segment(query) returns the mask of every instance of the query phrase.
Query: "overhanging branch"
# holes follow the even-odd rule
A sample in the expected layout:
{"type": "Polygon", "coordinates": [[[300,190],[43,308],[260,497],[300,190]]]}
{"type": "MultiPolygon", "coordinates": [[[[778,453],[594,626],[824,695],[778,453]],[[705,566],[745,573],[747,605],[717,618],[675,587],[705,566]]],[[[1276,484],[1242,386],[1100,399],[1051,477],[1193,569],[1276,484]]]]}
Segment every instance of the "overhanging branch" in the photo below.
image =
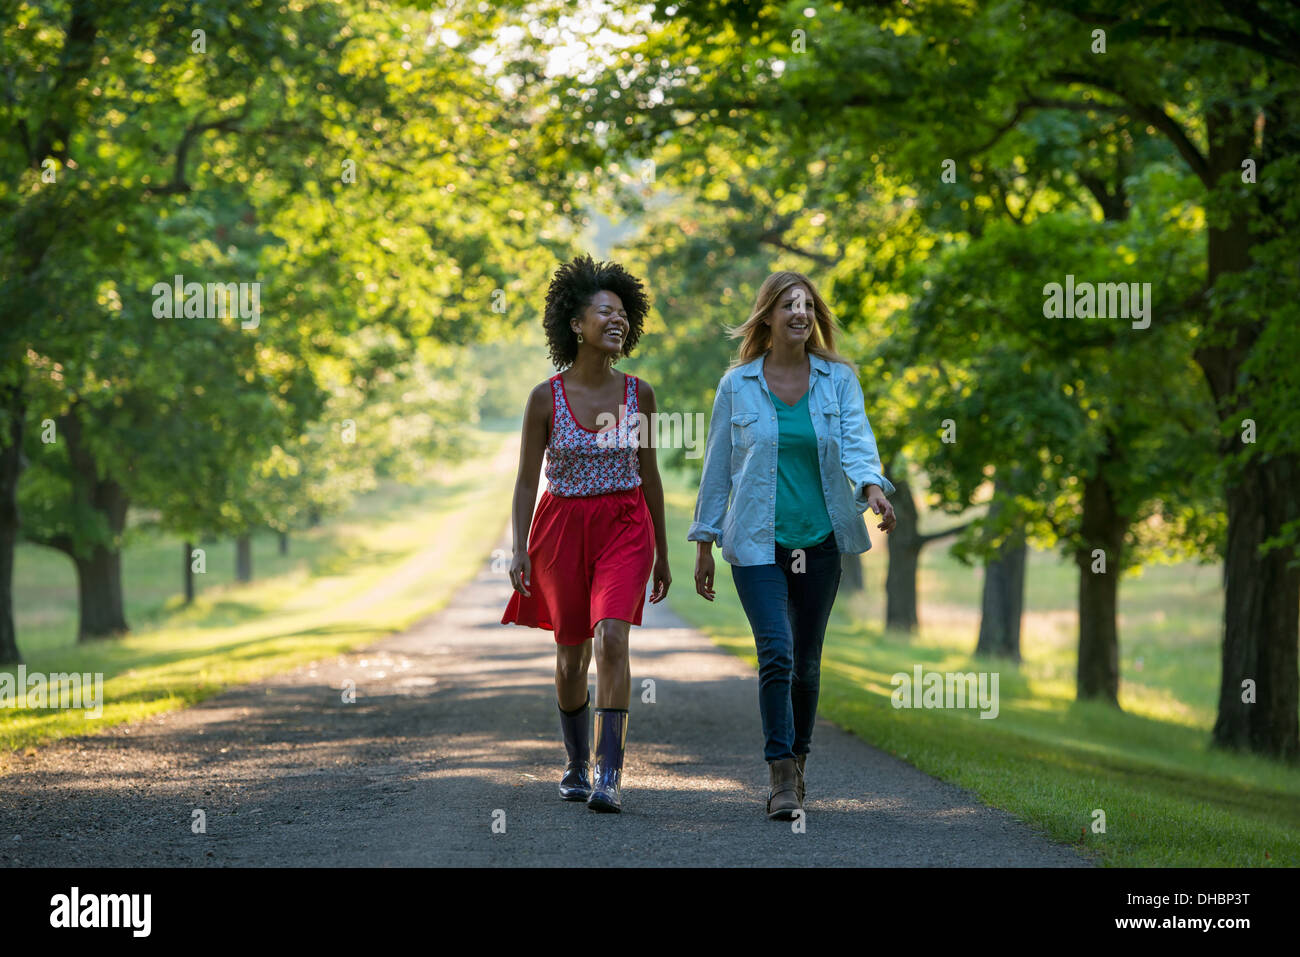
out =
{"type": "Polygon", "coordinates": [[[1050,79],[1063,83],[1073,83],[1092,86],[1110,93],[1125,101],[1136,115],[1166,135],[1192,170],[1207,188],[1214,188],[1213,175],[1207,158],[1191,140],[1181,125],[1155,104],[1138,102],[1107,78],[1090,74],[1065,70],[1052,73],[1050,79]]]}
{"type": "Polygon", "coordinates": [[[918,545],[924,545],[932,541],[952,536],[961,532],[973,524],[973,520],[958,524],[960,525],[938,532],[922,534],[917,537],[918,545]]]}

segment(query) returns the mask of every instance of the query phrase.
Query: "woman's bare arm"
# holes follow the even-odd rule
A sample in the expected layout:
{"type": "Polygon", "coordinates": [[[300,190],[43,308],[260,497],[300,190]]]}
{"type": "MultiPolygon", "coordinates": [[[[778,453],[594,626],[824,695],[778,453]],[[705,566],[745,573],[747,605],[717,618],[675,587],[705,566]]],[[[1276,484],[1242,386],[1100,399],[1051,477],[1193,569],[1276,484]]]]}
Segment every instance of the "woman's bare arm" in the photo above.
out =
{"type": "Polygon", "coordinates": [[[650,602],[658,602],[666,596],[671,581],[667,553],[667,539],[662,481],[658,469],[653,426],[656,409],[655,392],[648,382],[638,379],[638,408],[646,416],[642,441],[638,454],[643,493],[654,525],[656,556],[653,575],[654,588],[650,598],[650,602]]]}
{"type": "Polygon", "coordinates": [[[543,457],[549,436],[552,402],[551,386],[549,381],[540,384],[532,390],[527,401],[522,428],[519,463],[512,507],[513,550],[514,558],[511,568],[512,585],[524,595],[531,595],[526,586],[530,585],[531,571],[527,556],[528,536],[536,500],[543,457]]]}

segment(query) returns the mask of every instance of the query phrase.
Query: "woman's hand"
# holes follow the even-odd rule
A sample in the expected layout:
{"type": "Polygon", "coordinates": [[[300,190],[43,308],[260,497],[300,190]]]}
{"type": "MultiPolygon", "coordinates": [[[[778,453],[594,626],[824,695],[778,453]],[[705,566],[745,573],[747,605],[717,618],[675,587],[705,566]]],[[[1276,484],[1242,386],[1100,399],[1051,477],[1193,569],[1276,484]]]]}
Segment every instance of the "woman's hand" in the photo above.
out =
{"type": "Polygon", "coordinates": [[[887,533],[891,533],[896,524],[896,520],[893,508],[879,485],[869,485],[867,492],[868,504],[872,511],[883,516],[883,520],[876,526],[887,533]]]}
{"type": "Polygon", "coordinates": [[[672,580],[666,555],[660,555],[656,557],[653,573],[654,588],[650,597],[650,603],[656,603],[663,600],[667,594],[672,580]]]}
{"type": "Polygon", "coordinates": [[[522,552],[516,551],[509,572],[509,576],[514,590],[526,596],[532,597],[526,586],[531,584],[531,566],[529,557],[526,551],[522,552]]]}
{"type": "Polygon", "coordinates": [[[697,593],[709,601],[714,601],[715,592],[713,587],[715,567],[711,546],[706,543],[706,547],[702,547],[697,550],[697,555],[694,575],[697,593]]]}

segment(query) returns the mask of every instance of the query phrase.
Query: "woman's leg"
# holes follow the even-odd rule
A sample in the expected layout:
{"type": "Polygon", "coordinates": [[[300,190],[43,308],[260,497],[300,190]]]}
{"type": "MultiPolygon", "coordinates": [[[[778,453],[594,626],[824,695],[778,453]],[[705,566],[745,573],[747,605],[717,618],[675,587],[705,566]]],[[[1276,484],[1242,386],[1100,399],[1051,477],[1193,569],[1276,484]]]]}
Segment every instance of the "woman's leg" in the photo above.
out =
{"type": "Polygon", "coordinates": [[[560,712],[560,727],[568,758],[566,767],[559,784],[559,795],[566,801],[586,801],[590,796],[591,786],[588,774],[590,763],[590,744],[587,676],[591,655],[592,643],[590,639],[579,645],[567,645],[557,644],[556,683],[557,704],[560,712]]]}
{"type": "Polygon", "coordinates": [[[598,673],[594,733],[596,760],[588,808],[597,811],[618,813],[621,809],[622,770],[626,745],[630,691],[630,664],[628,650],[629,622],[606,617],[597,622],[594,641],[598,673]]]}
{"type": "Polygon", "coordinates": [[[770,820],[788,820],[799,810],[797,764],[793,751],[794,732],[790,690],[793,661],[793,640],[788,614],[788,583],[785,568],[789,562],[789,552],[777,545],[774,565],[732,566],[733,579],[754,635],[759,665],[759,697],[764,736],[764,754],[769,766],[770,785],[765,812],[770,820]]]}
{"type": "Polygon", "coordinates": [[[588,689],[588,670],[592,655],[592,641],[589,640],[580,645],[556,645],[556,663],[555,682],[558,705],[562,710],[571,712],[581,708],[587,699],[588,689]]]}
{"type": "Polygon", "coordinates": [[[606,617],[597,622],[593,641],[597,665],[597,681],[596,708],[628,710],[630,694],[629,622],[606,617]]]}
{"type": "Polygon", "coordinates": [[[793,719],[793,751],[796,756],[808,754],[816,716],[820,683],[820,663],[825,632],[842,573],[839,553],[832,540],[831,548],[816,546],[806,549],[806,567],[803,573],[788,573],[790,600],[789,622],[793,635],[793,672],[791,684],[791,700],[793,719]]]}
{"type": "Polygon", "coordinates": [[[788,597],[787,575],[778,564],[753,566],[732,565],[731,570],[738,594],[754,635],[759,667],[759,700],[764,738],[764,757],[768,762],[794,758],[794,731],[791,704],[791,676],[793,664],[793,639],[787,611],[788,597]]]}

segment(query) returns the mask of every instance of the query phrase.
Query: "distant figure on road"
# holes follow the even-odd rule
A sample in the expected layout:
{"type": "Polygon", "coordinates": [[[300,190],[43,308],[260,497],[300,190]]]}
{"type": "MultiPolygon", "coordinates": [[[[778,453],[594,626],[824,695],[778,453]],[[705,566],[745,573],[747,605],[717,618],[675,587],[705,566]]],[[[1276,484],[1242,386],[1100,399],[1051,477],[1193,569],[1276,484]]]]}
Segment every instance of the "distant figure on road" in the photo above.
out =
{"type": "Polygon", "coordinates": [[[515,590],[501,621],[554,630],[557,645],[556,694],[568,762],[558,788],[564,800],[583,800],[594,811],[619,812],[630,693],[629,626],[641,624],[646,582],[654,572],[653,603],[665,599],[670,583],[662,486],[652,442],[641,443],[640,412],[649,422],[657,407],[651,384],[614,370],[616,360],[632,353],[650,304],[640,281],[619,265],[582,256],[559,267],[550,285],[543,320],[553,365],[563,371],[536,386],[526,405],[512,515],[514,554],[509,576],[515,590]],[[598,666],[595,723],[596,757],[593,783],[589,780],[588,671],[594,645],[598,666]],[[530,524],[544,449],[548,484],[530,524]]]}
{"type": "Polygon", "coordinates": [[[795,271],[770,274],[760,288],[750,317],[729,334],[742,339],[739,354],[716,388],[697,503],[687,539],[698,543],[695,573],[696,591],[711,602],[715,596],[712,542],[719,543],[753,632],[759,666],[759,701],[770,780],[766,809],[770,819],[789,819],[802,808],[805,795],[804,772],[816,716],[823,637],[841,576],[840,553],[861,553],[872,547],[861,515],[868,507],[883,518],[877,527],[889,534],[897,521],[886,495],[896,491],[883,472],[854,365],[834,349],[835,318],[810,279],[795,271]]]}

